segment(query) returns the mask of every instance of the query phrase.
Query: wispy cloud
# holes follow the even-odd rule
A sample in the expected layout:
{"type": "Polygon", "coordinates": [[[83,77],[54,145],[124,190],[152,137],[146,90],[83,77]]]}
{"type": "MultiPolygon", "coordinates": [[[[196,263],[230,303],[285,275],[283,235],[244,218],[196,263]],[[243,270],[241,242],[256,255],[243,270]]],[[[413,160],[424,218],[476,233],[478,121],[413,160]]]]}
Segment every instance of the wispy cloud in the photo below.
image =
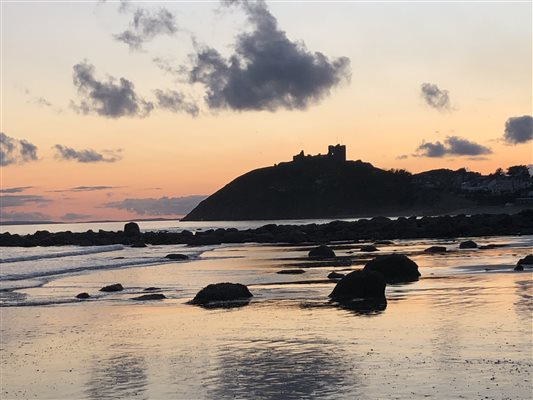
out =
{"type": "Polygon", "coordinates": [[[156,96],[159,108],[165,109],[174,112],[183,112],[195,117],[199,114],[199,107],[192,101],[187,99],[183,93],[173,90],[169,90],[165,91],[158,89],[154,91],[156,96]]]}
{"type": "Polygon", "coordinates": [[[448,156],[479,156],[491,154],[492,150],[488,147],[482,145],[456,136],[450,136],[445,139],[444,144],[439,141],[435,142],[424,142],[418,146],[414,155],[415,156],[438,158],[448,156]]]}
{"type": "Polygon", "coordinates": [[[528,142],[533,140],[533,117],[529,115],[525,115],[518,117],[512,117],[507,120],[505,124],[504,141],[509,144],[519,144],[528,142]]]}
{"type": "Polygon", "coordinates": [[[37,212],[2,212],[0,215],[0,219],[3,221],[21,221],[35,222],[50,221],[52,218],[48,215],[43,213],[37,212]]]}
{"type": "Polygon", "coordinates": [[[122,157],[120,153],[123,150],[106,150],[99,153],[92,149],[76,150],[72,148],[58,144],[56,144],[53,148],[56,152],[56,158],[60,160],[71,161],[76,161],[82,163],[90,163],[103,162],[112,163],[120,160],[122,157]]]}
{"type": "Polygon", "coordinates": [[[116,79],[111,77],[106,81],[97,80],[94,75],[95,71],[94,66],[85,61],[74,65],[73,83],[77,87],[81,100],[79,104],[73,102],[72,105],[75,110],[84,114],[95,113],[101,116],[115,118],[126,116],[130,116],[147,117],[154,107],[152,103],[139,98],[135,92],[133,83],[125,78],[116,79]]]}
{"type": "Polygon", "coordinates": [[[436,84],[428,83],[423,83],[421,86],[421,96],[429,106],[440,111],[450,111],[452,108],[448,90],[441,90],[436,84]]]}
{"type": "Polygon", "coordinates": [[[50,202],[50,200],[42,196],[38,195],[2,195],[0,198],[0,204],[2,208],[15,207],[23,206],[28,204],[39,205],[43,205],[50,202]]]}
{"type": "Polygon", "coordinates": [[[37,146],[23,139],[21,140],[10,137],[0,131],[0,166],[6,166],[14,164],[22,164],[30,161],[34,161],[38,159],[37,152],[37,146]]]}
{"type": "Polygon", "coordinates": [[[51,191],[54,192],[59,193],[68,192],[86,192],[93,191],[110,190],[122,187],[120,186],[113,186],[98,185],[94,186],[81,186],[73,187],[68,189],[56,190],[51,191]]]}
{"type": "Polygon", "coordinates": [[[0,189],[0,193],[20,193],[32,188],[34,187],[32,186],[25,186],[21,187],[3,188],[0,189]]]}
{"type": "Polygon", "coordinates": [[[68,221],[72,221],[77,220],[90,218],[92,216],[87,214],[69,213],[67,213],[62,216],[61,217],[62,220],[68,221]]]}
{"type": "Polygon", "coordinates": [[[191,195],[193,196],[179,197],[173,197],[125,199],[121,201],[107,203],[103,205],[104,207],[125,210],[136,213],[140,215],[183,215],[189,212],[208,196],[200,195],[191,195]]]}

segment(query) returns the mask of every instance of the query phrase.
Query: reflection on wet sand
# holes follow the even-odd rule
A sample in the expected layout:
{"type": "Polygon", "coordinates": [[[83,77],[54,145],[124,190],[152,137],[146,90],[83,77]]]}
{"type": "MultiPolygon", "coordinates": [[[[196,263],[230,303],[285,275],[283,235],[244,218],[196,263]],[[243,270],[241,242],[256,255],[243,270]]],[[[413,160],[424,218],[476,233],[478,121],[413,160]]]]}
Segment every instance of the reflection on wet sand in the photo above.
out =
{"type": "MultiPolygon", "coordinates": [[[[514,304],[516,312],[519,318],[527,320],[531,329],[531,317],[533,313],[533,279],[528,279],[526,280],[518,280],[515,282],[516,296],[517,298],[514,304]]],[[[531,274],[528,274],[527,277],[531,278],[531,274]]]]}
{"type": "Polygon", "coordinates": [[[349,394],[351,398],[360,398],[359,393],[360,384],[357,377],[339,353],[343,353],[331,343],[320,341],[258,341],[238,344],[222,348],[218,354],[219,372],[213,383],[214,387],[209,397],[215,399],[239,398],[262,399],[289,399],[340,397],[349,394]]]}
{"type": "Polygon", "coordinates": [[[145,370],[146,367],[144,358],[128,353],[120,353],[120,352],[109,357],[94,358],[91,367],[89,375],[89,380],[85,394],[90,399],[98,400],[103,399],[130,398],[142,398],[148,382],[145,370]]]}

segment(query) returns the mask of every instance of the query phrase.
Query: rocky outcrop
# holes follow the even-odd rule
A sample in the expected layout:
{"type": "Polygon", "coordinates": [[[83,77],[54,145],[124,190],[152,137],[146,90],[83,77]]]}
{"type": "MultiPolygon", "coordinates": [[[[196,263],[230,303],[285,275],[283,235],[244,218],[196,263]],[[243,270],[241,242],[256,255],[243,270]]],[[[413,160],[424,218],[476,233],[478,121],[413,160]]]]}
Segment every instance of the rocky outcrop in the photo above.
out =
{"type": "Polygon", "coordinates": [[[216,284],[211,284],[199,291],[190,303],[197,305],[203,305],[215,302],[224,302],[250,299],[253,295],[244,284],[226,283],[218,283],[216,284]]]}
{"type": "Polygon", "coordinates": [[[110,285],[106,286],[105,286],[100,289],[101,292],[115,292],[124,290],[123,286],[119,283],[118,283],[110,285]]]}
{"type": "Polygon", "coordinates": [[[334,258],[336,255],[334,251],[328,246],[324,245],[320,245],[320,246],[314,248],[309,251],[308,256],[309,258],[316,259],[321,259],[334,258]]]}
{"type": "Polygon", "coordinates": [[[383,275],[379,272],[364,270],[356,270],[343,277],[337,284],[329,296],[332,299],[342,301],[359,298],[385,298],[385,291],[386,283],[383,275]]]}
{"type": "Polygon", "coordinates": [[[124,227],[124,234],[127,236],[136,236],[140,235],[140,228],[138,224],[134,222],[128,222],[130,223],[126,223],[124,227]]]}
{"type": "Polygon", "coordinates": [[[366,271],[371,271],[381,273],[387,283],[395,283],[410,282],[418,280],[420,276],[417,264],[405,255],[397,254],[392,255],[378,256],[378,257],[368,262],[363,269],[366,271]]]}

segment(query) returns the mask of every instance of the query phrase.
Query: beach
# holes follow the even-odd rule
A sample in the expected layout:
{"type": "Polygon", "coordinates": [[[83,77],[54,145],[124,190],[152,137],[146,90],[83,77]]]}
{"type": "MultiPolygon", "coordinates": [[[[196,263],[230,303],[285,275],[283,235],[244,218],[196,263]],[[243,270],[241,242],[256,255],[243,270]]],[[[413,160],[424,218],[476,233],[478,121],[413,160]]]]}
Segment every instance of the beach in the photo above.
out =
{"type": "MultiPolygon", "coordinates": [[[[352,266],[314,265],[307,261],[308,246],[248,244],[188,247],[184,246],[150,246],[144,249],[118,248],[100,252],[57,257],[71,263],[92,258],[94,263],[121,257],[120,262],[143,259],[148,263],[81,270],[37,278],[47,283],[2,292],[2,398],[75,399],[135,398],[222,399],[230,398],[287,399],[314,398],[378,399],[456,398],[527,399],[531,397],[532,348],[531,299],[532,280],[531,269],[520,272],[512,271],[518,259],[528,255],[533,244],[533,236],[471,238],[480,245],[495,244],[503,246],[486,249],[458,249],[459,239],[435,240],[398,240],[387,246],[379,246],[379,254],[405,253],[418,264],[421,278],[410,284],[386,285],[386,309],[362,310],[343,308],[327,298],[336,283],[325,278],[330,271],[344,273],[361,267],[377,254],[359,251],[360,243],[338,245],[336,255],[351,258],[352,266]],[[215,282],[245,283],[254,296],[249,303],[233,308],[206,308],[187,304],[202,287],[215,282]],[[131,300],[149,287],[158,287],[167,299],[142,302],[131,300]],[[164,259],[163,254],[179,251],[190,254],[190,260],[178,262],[164,259]],[[126,288],[123,292],[101,293],[100,287],[119,282],[126,288]],[[425,247],[442,244],[449,252],[441,254],[424,254],[425,247]],[[278,270],[301,267],[306,272],[298,275],[281,275],[278,270]],[[87,291],[92,298],[80,301],[73,296],[87,291]]],[[[47,252],[67,251],[63,248],[46,248],[47,252]]],[[[8,251],[22,252],[28,249],[13,248],[8,251]]],[[[43,259],[48,264],[55,258],[43,259]]]]}

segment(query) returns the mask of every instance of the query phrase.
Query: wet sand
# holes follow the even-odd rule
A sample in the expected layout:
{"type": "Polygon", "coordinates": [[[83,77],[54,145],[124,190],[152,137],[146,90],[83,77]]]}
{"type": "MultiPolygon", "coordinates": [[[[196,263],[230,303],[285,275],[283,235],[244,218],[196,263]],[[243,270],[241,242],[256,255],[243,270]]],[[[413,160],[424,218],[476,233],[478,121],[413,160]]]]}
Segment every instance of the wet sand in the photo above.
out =
{"type": "MultiPolygon", "coordinates": [[[[533,238],[474,239],[480,243],[512,242],[512,246],[486,250],[456,250],[457,241],[404,241],[395,246],[381,247],[381,253],[400,251],[411,256],[419,265],[422,276],[418,282],[386,287],[388,303],[385,310],[364,314],[338,307],[326,299],[335,283],[290,284],[295,281],[322,281],[330,271],[343,271],[360,267],[375,254],[358,253],[351,267],[324,266],[305,268],[305,248],[251,245],[229,246],[206,252],[197,261],[96,272],[57,279],[42,287],[21,290],[30,299],[70,299],[82,290],[94,294],[105,284],[122,282],[126,292],[106,294],[91,300],[44,306],[5,307],[1,309],[2,398],[77,399],[143,398],[214,399],[238,398],[273,399],[329,398],[334,399],[451,399],[531,399],[532,345],[532,273],[511,271],[517,260],[530,252],[533,238]],[[255,297],[247,306],[229,309],[206,309],[186,304],[200,288],[210,283],[223,281],[240,282],[248,285],[255,297]],[[168,300],[142,303],[129,300],[148,286],[160,287],[168,300]],[[455,251],[439,255],[423,254],[422,249],[435,244],[443,244],[455,251]],[[296,276],[275,274],[281,269],[299,263],[307,272],[296,276]]],[[[351,255],[349,246],[338,255],[351,255]]]]}

